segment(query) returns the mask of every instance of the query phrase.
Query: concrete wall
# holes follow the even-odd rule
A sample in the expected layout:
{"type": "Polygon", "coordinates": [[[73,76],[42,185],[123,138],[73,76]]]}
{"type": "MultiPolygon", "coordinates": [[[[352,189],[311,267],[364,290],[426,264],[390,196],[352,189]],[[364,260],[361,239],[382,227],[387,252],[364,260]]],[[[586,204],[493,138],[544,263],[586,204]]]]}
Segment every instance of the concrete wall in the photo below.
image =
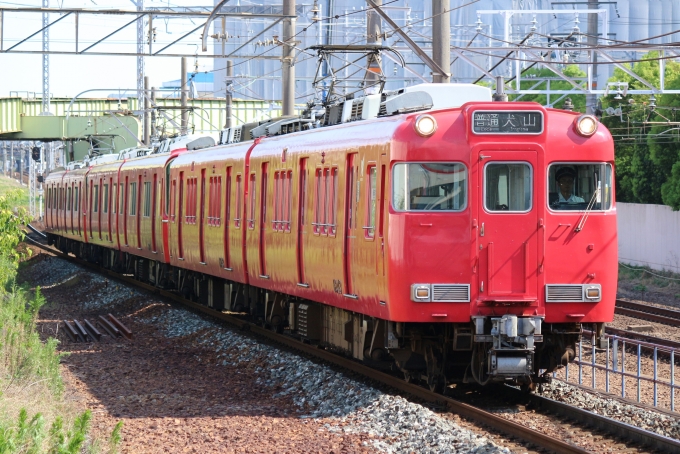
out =
{"type": "Polygon", "coordinates": [[[648,266],[653,269],[680,272],[680,211],[672,211],[670,207],[662,205],[617,203],[618,223],[618,241],[619,261],[630,265],[648,266]]]}

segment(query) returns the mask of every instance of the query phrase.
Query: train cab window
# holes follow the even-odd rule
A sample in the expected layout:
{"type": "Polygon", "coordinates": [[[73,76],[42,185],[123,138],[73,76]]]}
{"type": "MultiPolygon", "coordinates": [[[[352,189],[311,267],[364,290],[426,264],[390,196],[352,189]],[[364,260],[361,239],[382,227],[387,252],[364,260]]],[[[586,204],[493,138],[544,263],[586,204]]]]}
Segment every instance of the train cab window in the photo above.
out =
{"type": "Polygon", "coordinates": [[[511,212],[526,212],[531,210],[532,206],[532,167],[527,163],[512,163],[502,162],[500,163],[490,163],[486,165],[484,177],[485,207],[487,211],[494,212],[508,211],[511,212]]]}
{"type": "Polygon", "coordinates": [[[467,204],[467,169],[462,163],[455,163],[428,162],[429,163],[399,163],[394,165],[393,169],[392,204],[394,209],[400,211],[461,211],[465,209],[467,204]]]}
{"type": "Polygon", "coordinates": [[[137,206],[137,184],[136,182],[132,182],[131,184],[130,182],[129,195],[129,207],[130,205],[129,214],[131,216],[135,216],[136,214],[137,206]]]}
{"type": "Polygon", "coordinates": [[[569,210],[573,211],[586,210],[604,211],[610,209],[612,205],[612,165],[603,163],[557,163],[551,165],[548,170],[548,205],[553,210],[569,210]]]}

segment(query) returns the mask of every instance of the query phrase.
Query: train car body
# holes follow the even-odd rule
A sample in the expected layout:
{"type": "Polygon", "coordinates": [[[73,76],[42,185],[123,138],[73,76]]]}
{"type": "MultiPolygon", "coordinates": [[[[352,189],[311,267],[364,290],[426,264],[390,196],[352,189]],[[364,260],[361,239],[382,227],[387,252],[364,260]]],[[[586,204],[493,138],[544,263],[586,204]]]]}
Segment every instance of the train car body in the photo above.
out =
{"type": "Polygon", "coordinates": [[[61,195],[65,185],[89,187],[83,198],[84,224],[79,236],[62,202],[47,203],[48,232],[66,250],[76,243],[90,243],[116,258],[106,265],[131,270],[141,279],[176,290],[216,309],[247,312],[269,326],[346,352],[361,360],[390,363],[408,378],[421,378],[436,389],[455,379],[480,382],[510,381],[528,386],[548,379],[552,371],[574,359],[574,347],[582,324],[595,324],[598,331],[613,318],[616,287],[617,245],[613,176],[614,152],[611,134],[592,117],[544,108],[534,103],[490,102],[490,94],[477,86],[425,87],[419,88],[434,95],[458,90],[447,108],[392,115],[270,136],[173,155],[160,154],[118,163],[117,177],[114,163],[83,173],[50,174],[47,186],[61,195]],[[97,184],[119,186],[94,209],[97,184]],[[120,207],[104,214],[101,203],[120,207]]]}

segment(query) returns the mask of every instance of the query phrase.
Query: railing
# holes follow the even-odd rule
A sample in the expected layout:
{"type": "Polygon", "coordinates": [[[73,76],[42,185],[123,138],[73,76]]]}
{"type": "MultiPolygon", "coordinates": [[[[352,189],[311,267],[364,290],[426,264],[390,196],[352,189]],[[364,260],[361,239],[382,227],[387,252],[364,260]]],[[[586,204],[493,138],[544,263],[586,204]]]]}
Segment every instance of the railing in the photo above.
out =
{"type": "Polygon", "coordinates": [[[670,405],[661,405],[675,412],[675,391],[680,388],[675,379],[675,363],[680,355],[680,349],[622,337],[605,333],[606,348],[598,348],[594,332],[589,339],[585,335],[577,345],[578,352],[575,361],[563,369],[553,373],[553,377],[569,382],[575,381],[569,372],[576,366],[578,370],[578,384],[582,386],[590,379],[590,387],[595,390],[603,390],[608,393],[617,393],[623,398],[629,398],[631,392],[636,393],[636,401],[658,407],[660,397],[670,405]],[[584,357],[588,355],[591,357],[589,361],[584,357]]]}

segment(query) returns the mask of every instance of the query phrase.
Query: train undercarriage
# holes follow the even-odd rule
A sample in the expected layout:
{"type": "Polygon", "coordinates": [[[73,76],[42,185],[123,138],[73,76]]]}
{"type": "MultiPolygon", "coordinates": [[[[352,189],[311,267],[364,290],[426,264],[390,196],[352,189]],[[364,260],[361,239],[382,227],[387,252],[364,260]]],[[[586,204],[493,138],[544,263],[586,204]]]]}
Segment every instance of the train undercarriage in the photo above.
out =
{"type": "Polygon", "coordinates": [[[581,324],[545,324],[540,317],[501,316],[497,317],[473,317],[470,323],[407,323],[386,321],[334,307],[176,267],[122,252],[49,234],[49,241],[62,251],[119,273],[130,275],[143,282],[178,293],[188,299],[216,310],[247,314],[258,322],[278,332],[286,333],[365,362],[375,367],[401,373],[406,381],[423,381],[433,390],[442,391],[449,383],[460,382],[486,384],[496,382],[515,384],[531,391],[538,384],[549,381],[553,371],[568,364],[575,359],[575,345],[580,336],[581,324]]]}

